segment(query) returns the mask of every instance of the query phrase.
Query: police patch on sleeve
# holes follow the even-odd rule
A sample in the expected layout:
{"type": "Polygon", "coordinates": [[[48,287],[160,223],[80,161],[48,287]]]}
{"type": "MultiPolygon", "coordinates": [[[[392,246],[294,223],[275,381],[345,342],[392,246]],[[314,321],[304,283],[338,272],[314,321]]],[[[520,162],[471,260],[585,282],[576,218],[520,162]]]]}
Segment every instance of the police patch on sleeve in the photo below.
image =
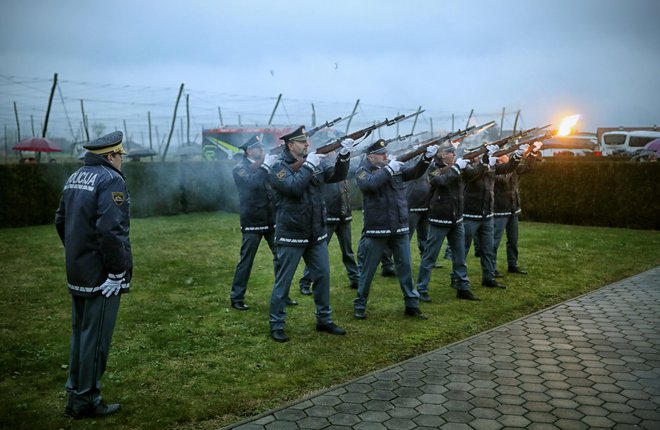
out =
{"type": "Polygon", "coordinates": [[[114,202],[117,206],[121,206],[124,202],[124,193],[122,192],[112,192],[112,198],[114,202]]]}
{"type": "Polygon", "coordinates": [[[365,170],[361,171],[358,175],[359,180],[360,179],[364,179],[365,178],[367,174],[365,170]]]}
{"type": "Polygon", "coordinates": [[[277,178],[281,180],[282,179],[286,176],[286,171],[283,169],[276,174],[277,178]]]}
{"type": "Polygon", "coordinates": [[[438,176],[440,173],[440,169],[437,168],[432,171],[428,173],[433,176],[438,176]]]}

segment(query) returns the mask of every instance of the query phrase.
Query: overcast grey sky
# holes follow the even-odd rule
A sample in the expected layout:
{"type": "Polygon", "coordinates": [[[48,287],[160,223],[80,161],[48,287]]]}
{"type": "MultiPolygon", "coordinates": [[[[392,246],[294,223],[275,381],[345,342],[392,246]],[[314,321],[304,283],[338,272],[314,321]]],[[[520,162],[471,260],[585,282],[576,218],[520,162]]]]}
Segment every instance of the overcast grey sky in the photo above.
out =
{"type": "Polygon", "coordinates": [[[660,124],[660,0],[518,0],[428,1],[424,0],[242,1],[28,0],[3,0],[0,4],[0,121],[14,127],[12,102],[19,98],[20,112],[44,112],[49,88],[48,81],[56,71],[63,82],[61,89],[69,111],[78,113],[77,99],[107,99],[126,85],[127,91],[145,88],[128,106],[118,105],[118,110],[148,110],[137,101],[152,98],[146,88],[163,89],[153,93],[154,103],[162,103],[170,116],[180,82],[190,93],[198,122],[213,122],[219,105],[246,118],[259,110],[267,119],[277,94],[283,93],[289,121],[307,122],[308,116],[300,117],[296,103],[308,109],[310,101],[319,105],[319,121],[348,113],[358,97],[366,107],[367,120],[377,120],[386,109],[411,111],[422,105],[438,127],[447,127],[452,113],[465,117],[473,107],[479,120],[496,119],[503,106],[511,112],[521,108],[525,126],[557,123],[562,116],[578,113],[583,117],[579,129],[592,132],[599,126],[660,124]],[[45,89],[46,97],[26,96],[30,86],[22,78],[42,78],[34,83],[45,89]],[[232,98],[243,104],[232,107],[232,98]]]}

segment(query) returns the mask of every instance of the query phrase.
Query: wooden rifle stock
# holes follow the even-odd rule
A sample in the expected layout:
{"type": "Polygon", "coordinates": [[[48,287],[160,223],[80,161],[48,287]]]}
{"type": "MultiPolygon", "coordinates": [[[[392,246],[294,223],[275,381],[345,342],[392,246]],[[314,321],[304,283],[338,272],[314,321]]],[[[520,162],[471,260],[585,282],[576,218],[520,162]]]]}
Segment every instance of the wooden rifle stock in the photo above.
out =
{"type": "Polygon", "coordinates": [[[521,156],[527,156],[532,151],[534,142],[543,140],[551,138],[554,136],[550,131],[541,136],[536,137],[523,141],[517,143],[501,149],[497,151],[492,154],[493,157],[498,157],[506,155],[519,149],[522,145],[528,144],[529,146],[521,156]]]}
{"type": "MultiPolygon", "coordinates": [[[[487,146],[492,145],[498,145],[501,149],[508,143],[514,140],[522,138],[534,133],[538,132],[551,126],[550,124],[542,127],[536,127],[526,130],[524,130],[514,135],[503,138],[493,142],[483,144],[475,149],[471,151],[464,154],[461,158],[469,160],[473,159],[479,156],[481,156],[487,152],[487,146]]],[[[508,151],[501,155],[503,155],[512,151],[508,151]]]]}

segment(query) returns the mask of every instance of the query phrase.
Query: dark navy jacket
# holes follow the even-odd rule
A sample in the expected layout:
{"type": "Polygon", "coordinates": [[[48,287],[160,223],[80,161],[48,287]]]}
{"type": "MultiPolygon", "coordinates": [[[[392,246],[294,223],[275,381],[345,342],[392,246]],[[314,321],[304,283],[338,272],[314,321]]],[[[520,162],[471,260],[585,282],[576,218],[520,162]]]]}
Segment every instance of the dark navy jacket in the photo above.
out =
{"type": "Polygon", "coordinates": [[[430,160],[423,157],[415,164],[404,168],[397,174],[393,174],[392,170],[387,166],[380,168],[371,163],[368,158],[365,158],[356,173],[357,184],[363,195],[364,225],[364,235],[369,236],[385,236],[403,234],[409,234],[408,213],[408,206],[406,198],[406,182],[420,177],[427,170],[430,160]]]}
{"type": "Polygon", "coordinates": [[[517,166],[515,170],[507,174],[495,176],[494,193],[494,207],[493,211],[495,217],[504,217],[520,213],[521,209],[519,187],[519,175],[527,173],[531,171],[538,159],[533,155],[529,155],[523,159],[521,163],[517,166]]]}
{"type": "Polygon", "coordinates": [[[406,194],[409,212],[418,212],[427,213],[428,211],[431,194],[431,187],[428,174],[426,173],[414,180],[408,182],[406,194]]]}
{"type": "Polygon", "coordinates": [[[467,219],[479,220],[493,216],[494,186],[494,176],[508,173],[514,170],[519,162],[512,156],[508,163],[497,164],[492,168],[485,164],[472,165],[474,168],[465,170],[463,174],[466,181],[464,193],[464,218],[467,219]]]}
{"type": "MultiPolygon", "coordinates": [[[[446,165],[441,161],[436,158],[429,168],[428,175],[432,190],[429,206],[429,223],[438,226],[451,226],[463,220],[463,205],[464,181],[459,167],[455,165],[451,166],[446,165]]],[[[471,169],[472,167],[468,165],[465,169],[471,169]]]]}
{"type": "Polygon", "coordinates": [[[240,203],[240,217],[241,231],[244,233],[265,233],[273,230],[275,225],[275,194],[269,181],[269,174],[265,165],[260,167],[255,163],[251,162],[247,157],[242,156],[238,164],[234,167],[233,172],[234,181],[238,190],[240,203]]]}
{"type": "Polygon", "coordinates": [[[352,219],[351,200],[349,181],[345,179],[335,183],[324,184],[322,189],[327,211],[326,220],[327,224],[339,224],[350,223],[352,219]]]}
{"type": "Polygon", "coordinates": [[[132,254],[129,236],[130,224],[130,197],[122,173],[114,168],[103,156],[89,153],[85,157],[84,166],[71,175],[65,183],[59,207],[56,212],[55,223],[57,231],[65,249],[66,270],[69,290],[72,295],[91,297],[100,294],[100,286],[107,278],[109,274],[124,274],[127,284],[122,286],[121,293],[128,292],[128,286],[132,273],[132,254]]]}
{"type": "Polygon", "coordinates": [[[297,160],[285,149],[280,158],[270,169],[270,181],[278,196],[276,221],[275,240],[278,245],[295,246],[304,246],[325,240],[327,236],[326,225],[326,209],[322,189],[323,183],[332,183],[340,181],[346,178],[349,166],[349,154],[344,156],[339,155],[334,166],[313,167],[307,161],[296,171],[291,167],[297,160]]]}

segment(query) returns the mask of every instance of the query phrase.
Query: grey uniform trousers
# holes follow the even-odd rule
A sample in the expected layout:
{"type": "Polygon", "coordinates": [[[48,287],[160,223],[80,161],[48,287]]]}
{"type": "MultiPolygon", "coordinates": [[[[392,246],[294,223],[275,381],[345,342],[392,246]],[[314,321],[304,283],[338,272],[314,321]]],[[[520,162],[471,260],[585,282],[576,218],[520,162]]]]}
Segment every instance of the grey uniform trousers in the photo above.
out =
{"type": "Polygon", "coordinates": [[[330,272],[327,242],[323,240],[303,247],[279,245],[277,249],[277,260],[275,266],[275,283],[273,287],[269,310],[270,331],[284,329],[286,317],[286,299],[289,295],[290,286],[301,257],[309,268],[314,286],[313,295],[316,308],[316,319],[318,324],[327,324],[332,323],[330,301],[330,272]]]}
{"type": "Polygon", "coordinates": [[[275,265],[277,257],[276,249],[274,241],[274,231],[260,233],[243,233],[242,238],[242,242],[239,261],[236,267],[230,293],[230,299],[232,303],[244,301],[247,285],[253,265],[254,259],[261,241],[262,237],[265,239],[273,255],[273,261],[275,265]]]}
{"type": "Polygon", "coordinates": [[[477,235],[480,246],[480,260],[482,271],[482,282],[490,281],[495,279],[495,259],[493,251],[493,232],[494,228],[493,217],[489,216],[478,219],[464,219],[465,237],[465,253],[466,260],[473,238],[477,235]]]}
{"type": "Polygon", "coordinates": [[[363,236],[363,240],[360,245],[363,248],[358,250],[358,254],[364,257],[363,263],[360,268],[361,270],[356,300],[354,298],[354,308],[357,310],[365,310],[372,281],[378,265],[381,259],[384,250],[386,246],[390,248],[393,254],[397,274],[404,299],[405,307],[418,308],[419,293],[415,290],[412,278],[412,268],[409,235],[405,234],[400,234],[383,237],[375,237],[363,236]]]}
{"type": "Polygon", "coordinates": [[[494,264],[497,265],[497,252],[504,233],[506,230],[506,250],[508,267],[518,267],[518,234],[519,214],[512,214],[504,217],[495,217],[494,222],[494,240],[493,244],[494,250],[494,264]]]}
{"type": "Polygon", "coordinates": [[[467,268],[465,260],[465,252],[464,248],[465,238],[464,227],[462,221],[456,224],[444,226],[431,225],[427,245],[420,264],[417,282],[417,288],[419,293],[428,292],[432,270],[437,260],[444,238],[447,237],[448,242],[452,250],[452,260],[451,285],[453,285],[459,290],[467,290],[471,287],[467,274],[467,268]]]}
{"type": "MultiPolygon", "coordinates": [[[[327,242],[329,245],[334,233],[336,233],[339,245],[342,255],[342,260],[348,277],[351,284],[357,284],[359,279],[359,272],[352,246],[351,223],[345,223],[327,224],[326,227],[328,235],[327,242]]],[[[299,282],[300,287],[310,286],[312,283],[312,278],[307,266],[305,266],[303,276],[299,282]]]]}
{"type": "Polygon", "coordinates": [[[97,406],[102,400],[100,393],[102,385],[100,381],[105,371],[112,337],[119,308],[121,295],[113,295],[108,298],[102,295],[91,297],[72,296],[72,330],[70,350],[69,375],[65,387],[68,394],[68,406],[77,413],[83,413],[90,408],[97,406]]]}

